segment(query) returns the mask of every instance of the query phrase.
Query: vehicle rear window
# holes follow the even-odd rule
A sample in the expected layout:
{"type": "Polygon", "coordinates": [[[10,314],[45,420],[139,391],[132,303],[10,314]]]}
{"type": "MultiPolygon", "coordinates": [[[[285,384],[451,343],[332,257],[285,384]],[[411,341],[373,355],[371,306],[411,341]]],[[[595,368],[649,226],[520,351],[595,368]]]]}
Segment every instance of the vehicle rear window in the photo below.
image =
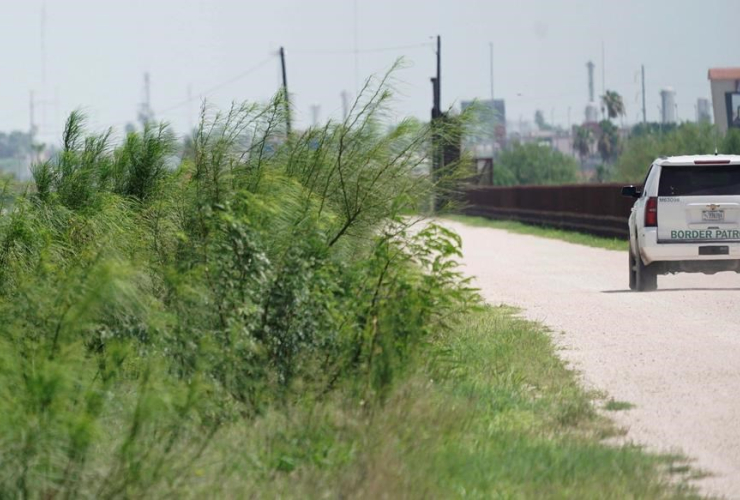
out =
{"type": "Polygon", "coordinates": [[[688,196],[711,195],[740,195],[740,165],[726,165],[728,166],[676,167],[663,167],[660,178],[658,196],[688,196]]]}

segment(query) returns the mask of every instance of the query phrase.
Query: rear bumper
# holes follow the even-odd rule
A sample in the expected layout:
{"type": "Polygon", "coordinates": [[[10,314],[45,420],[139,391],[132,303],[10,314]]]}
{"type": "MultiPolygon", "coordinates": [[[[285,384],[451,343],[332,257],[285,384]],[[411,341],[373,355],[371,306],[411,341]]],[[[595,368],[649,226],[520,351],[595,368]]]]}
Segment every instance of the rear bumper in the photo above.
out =
{"type": "Polygon", "coordinates": [[[650,264],[656,262],[703,261],[732,260],[740,260],[740,241],[718,241],[684,242],[677,243],[669,242],[659,242],[657,236],[657,230],[654,228],[644,228],[640,240],[640,251],[644,264],[650,264]],[[699,255],[699,247],[706,246],[725,246],[729,247],[729,255],[699,255]]]}

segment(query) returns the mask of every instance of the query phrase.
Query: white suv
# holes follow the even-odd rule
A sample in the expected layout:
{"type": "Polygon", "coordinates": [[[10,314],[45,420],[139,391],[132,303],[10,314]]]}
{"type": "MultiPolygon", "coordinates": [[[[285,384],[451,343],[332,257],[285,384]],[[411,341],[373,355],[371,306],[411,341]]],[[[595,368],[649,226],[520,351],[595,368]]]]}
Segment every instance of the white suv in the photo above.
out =
{"type": "Polygon", "coordinates": [[[740,272],[740,156],[718,155],[663,157],[651,164],[643,189],[633,186],[622,187],[622,195],[637,198],[629,219],[630,242],[629,261],[629,283],[631,289],[641,291],[656,290],[658,275],[681,272],[692,272],[710,274],[722,271],[740,272]]]}

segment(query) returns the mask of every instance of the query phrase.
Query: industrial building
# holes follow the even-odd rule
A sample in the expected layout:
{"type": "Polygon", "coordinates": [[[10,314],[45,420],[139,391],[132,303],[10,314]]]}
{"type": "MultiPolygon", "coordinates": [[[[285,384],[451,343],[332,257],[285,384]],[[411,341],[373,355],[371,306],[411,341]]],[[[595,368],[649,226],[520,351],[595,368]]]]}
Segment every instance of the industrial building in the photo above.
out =
{"type": "Polygon", "coordinates": [[[676,93],[674,89],[668,87],[660,91],[661,101],[661,122],[664,124],[672,124],[677,122],[677,118],[676,93]]]}
{"type": "Polygon", "coordinates": [[[712,119],[711,108],[709,99],[705,98],[698,98],[696,106],[696,121],[699,123],[711,123],[712,119]]]}
{"type": "Polygon", "coordinates": [[[740,68],[714,68],[709,70],[708,75],[710,82],[712,94],[712,100],[715,122],[720,131],[724,133],[730,128],[740,128],[740,68]]]}

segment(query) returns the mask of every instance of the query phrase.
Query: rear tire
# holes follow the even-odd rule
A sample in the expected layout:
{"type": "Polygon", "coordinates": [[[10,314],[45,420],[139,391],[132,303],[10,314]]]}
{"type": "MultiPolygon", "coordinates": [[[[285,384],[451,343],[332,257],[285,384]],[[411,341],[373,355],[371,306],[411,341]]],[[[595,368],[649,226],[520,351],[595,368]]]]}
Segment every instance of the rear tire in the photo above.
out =
{"type": "MultiPolygon", "coordinates": [[[[645,291],[653,291],[657,289],[657,274],[654,266],[643,264],[642,259],[638,256],[633,256],[630,250],[630,270],[634,269],[634,290],[642,292],[645,291]]],[[[630,277],[630,283],[632,286],[632,271],[630,277]]]]}
{"type": "Polygon", "coordinates": [[[630,248],[629,252],[629,286],[630,290],[636,290],[636,280],[637,282],[636,273],[636,262],[633,254],[630,248]]]}

